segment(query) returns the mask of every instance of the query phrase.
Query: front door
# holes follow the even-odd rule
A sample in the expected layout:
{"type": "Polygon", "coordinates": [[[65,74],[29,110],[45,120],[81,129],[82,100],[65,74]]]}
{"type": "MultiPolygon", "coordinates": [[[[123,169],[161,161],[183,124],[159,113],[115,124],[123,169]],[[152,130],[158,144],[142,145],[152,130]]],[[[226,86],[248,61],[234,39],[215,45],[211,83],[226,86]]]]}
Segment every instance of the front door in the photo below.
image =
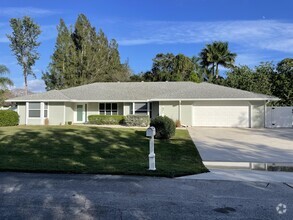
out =
{"type": "Polygon", "coordinates": [[[83,122],[84,121],[83,118],[83,105],[77,105],[77,122],[83,122]]]}

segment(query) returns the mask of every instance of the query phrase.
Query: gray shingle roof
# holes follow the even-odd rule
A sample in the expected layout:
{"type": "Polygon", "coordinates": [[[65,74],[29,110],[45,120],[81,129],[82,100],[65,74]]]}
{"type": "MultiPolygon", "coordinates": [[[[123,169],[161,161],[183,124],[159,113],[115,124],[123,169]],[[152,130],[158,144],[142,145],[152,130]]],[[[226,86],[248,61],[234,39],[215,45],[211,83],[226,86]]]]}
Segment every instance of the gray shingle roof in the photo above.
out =
{"type": "Polygon", "coordinates": [[[14,98],[6,101],[135,101],[158,100],[176,100],[221,99],[241,99],[252,100],[256,99],[263,100],[277,100],[276,97],[259,94],[231,88],[207,83],[179,82],[106,82],[102,83],[96,83],[70,88],[57,91],[55,90],[43,93],[14,98]]]}

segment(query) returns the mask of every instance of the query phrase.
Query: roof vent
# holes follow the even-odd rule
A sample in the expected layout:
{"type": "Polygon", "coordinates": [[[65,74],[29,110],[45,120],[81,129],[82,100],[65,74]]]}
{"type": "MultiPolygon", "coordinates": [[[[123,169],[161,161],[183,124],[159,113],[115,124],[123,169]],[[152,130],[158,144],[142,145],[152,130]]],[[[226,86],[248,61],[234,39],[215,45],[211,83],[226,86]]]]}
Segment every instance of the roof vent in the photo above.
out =
{"type": "Polygon", "coordinates": [[[117,81],[117,83],[120,83],[120,81],[117,81]]]}
{"type": "Polygon", "coordinates": [[[164,81],[167,82],[169,81],[164,81]]]}
{"type": "Polygon", "coordinates": [[[145,81],[140,81],[143,82],[145,81]]]}

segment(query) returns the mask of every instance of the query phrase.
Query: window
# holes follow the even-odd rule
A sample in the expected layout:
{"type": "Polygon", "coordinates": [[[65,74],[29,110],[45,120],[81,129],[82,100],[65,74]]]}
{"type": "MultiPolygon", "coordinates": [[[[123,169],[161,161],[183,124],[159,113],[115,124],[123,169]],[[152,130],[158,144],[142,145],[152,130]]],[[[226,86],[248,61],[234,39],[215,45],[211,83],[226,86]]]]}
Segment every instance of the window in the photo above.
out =
{"type": "Polygon", "coordinates": [[[147,103],[135,103],[135,114],[140,115],[147,115],[147,103]]]}
{"type": "MultiPolygon", "coordinates": [[[[33,102],[29,103],[29,117],[32,118],[40,118],[41,116],[41,103],[37,102],[33,102]]],[[[44,103],[44,117],[47,118],[48,116],[48,103],[44,103]]]]}
{"type": "Polygon", "coordinates": [[[105,103],[100,103],[99,106],[100,114],[103,115],[105,114],[105,103]]]}
{"type": "Polygon", "coordinates": [[[100,115],[118,115],[118,104],[116,103],[100,103],[99,106],[100,115]]]}
{"type": "Polygon", "coordinates": [[[39,118],[41,113],[41,104],[39,103],[29,103],[29,117],[35,118],[39,118]]]}

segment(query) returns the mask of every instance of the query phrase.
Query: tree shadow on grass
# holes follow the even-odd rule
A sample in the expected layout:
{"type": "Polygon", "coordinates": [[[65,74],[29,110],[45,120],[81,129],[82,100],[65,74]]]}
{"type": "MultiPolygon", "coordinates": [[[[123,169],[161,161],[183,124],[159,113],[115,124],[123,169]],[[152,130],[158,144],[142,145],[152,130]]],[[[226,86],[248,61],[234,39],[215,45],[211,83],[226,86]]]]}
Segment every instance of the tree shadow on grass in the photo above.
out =
{"type": "Polygon", "coordinates": [[[157,152],[158,170],[154,172],[148,171],[148,138],[145,137],[145,131],[130,129],[96,128],[98,127],[74,127],[76,126],[56,127],[32,126],[30,127],[24,127],[10,128],[0,132],[0,170],[17,171],[42,172],[83,173],[131,174],[140,175],[177,176],[202,172],[206,171],[197,152],[190,144],[194,145],[191,140],[177,139],[179,140],[161,141],[157,142],[156,147],[157,152]]]}

